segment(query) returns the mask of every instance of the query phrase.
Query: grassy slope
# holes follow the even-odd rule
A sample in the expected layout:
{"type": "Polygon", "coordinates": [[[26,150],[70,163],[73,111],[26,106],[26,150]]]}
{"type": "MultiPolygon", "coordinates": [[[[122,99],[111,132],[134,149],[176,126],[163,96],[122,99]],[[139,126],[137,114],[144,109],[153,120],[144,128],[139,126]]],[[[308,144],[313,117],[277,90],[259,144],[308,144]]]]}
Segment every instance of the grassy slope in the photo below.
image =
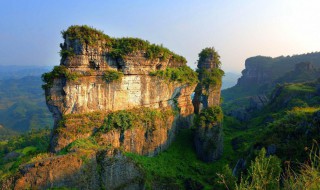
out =
{"type": "Polygon", "coordinates": [[[303,148],[312,146],[312,138],[320,142],[320,135],[315,131],[319,130],[319,125],[316,114],[320,107],[320,99],[316,92],[315,87],[317,83],[308,82],[310,83],[305,83],[287,84],[282,87],[280,92],[278,95],[268,106],[261,110],[253,113],[253,118],[246,122],[241,123],[234,118],[226,116],[224,128],[226,145],[224,154],[235,153],[240,158],[252,153],[253,148],[266,147],[272,144],[277,145],[277,150],[276,155],[280,157],[284,162],[286,160],[303,161],[306,155],[303,148]]]}
{"type": "Polygon", "coordinates": [[[197,159],[195,151],[193,145],[192,130],[188,129],[184,129],[178,134],[176,139],[170,147],[169,149],[161,153],[155,157],[150,157],[142,156],[131,153],[126,153],[126,155],[133,159],[142,169],[145,172],[146,176],[147,183],[156,182],[154,183],[174,184],[182,188],[183,188],[188,181],[192,184],[199,186],[203,185],[207,189],[211,189],[215,180],[216,172],[219,171],[220,163],[215,163],[211,164],[205,163],[197,159]]]}

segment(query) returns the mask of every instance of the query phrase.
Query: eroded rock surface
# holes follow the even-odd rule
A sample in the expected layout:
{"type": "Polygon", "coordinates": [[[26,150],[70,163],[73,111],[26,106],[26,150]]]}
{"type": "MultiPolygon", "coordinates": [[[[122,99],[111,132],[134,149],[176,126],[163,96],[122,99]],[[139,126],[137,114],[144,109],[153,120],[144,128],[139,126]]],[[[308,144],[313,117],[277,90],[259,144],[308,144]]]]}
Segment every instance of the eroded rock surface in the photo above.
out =
{"type": "MultiPolygon", "coordinates": [[[[107,114],[119,110],[126,110],[146,107],[156,109],[179,109],[178,115],[169,119],[161,128],[156,128],[151,135],[144,129],[133,129],[121,133],[115,130],[100,136],[101,143],[110,143],[116,147],[123,146],[126,151],[131,151],[140,154],[153,155],[168,145],[166,141],[171,142],[174,136],[176,129],[177,123],[182,123],[187,127],[191,125],[191,119],[194,111],[191,98],[195,85],[166,80],[155,76],[150,76],[150,72],[170,68],[177,68],[181,66],[186,66],[185,62],[175,60],[171,55],[167,55],[166,59],[160,57],[147,58],[145,50],[136,50],[120,57],[116,57],[112,54],[108,43],[110,39],[106,37],[92,44],[84,42],[79,39],[69,36],[65,34],[65,41],[61,46],[63,51],[70,52],[61,58],[61,65],[66,67],[68,74],[77,76],[75,80],[71,80],[66,77],[55,77],[50,88],[46,88],[47,104],[55,119],[55,124],[51,144],[51,150],[55,152],[59,151],[75,140],[81,138],[89,137],[100,127],[107,114]],[[78,132],[80,127],[75,125],[65,116],[69,115],[95,113],[93,112],[99,112],[100,117],[92,120],[93,125],[88,125],[78,132]],[[106,81],[104,77],[106,71],[114,71],[124,73],[120,80],[106,81]]],[[[79,124],[81,127],[81,116],[79,124]]]]}
{"type": "Polygon", "coordinates": [[[220,107],[221,78],[224,72],[220,68],[219,56],[216,51],[212,48],[205,48],[199,55],[198,67],[199,77],[199,82],[196,88],[195,95],[193,101],[195,113],[199,114],[199,119],[200,123],[196,123],[197,127],[194,139],[195,146],[198,157],[204,161],[211,162],[220,158],[222,154],[223,150],[223,145],[222,128],[221,121],[208,121],[206,117],[211,117],[214,113],[210,113],[210,116],[202,116],[200,113],[208,109],[215,110],[214,107],[220,107]]]}

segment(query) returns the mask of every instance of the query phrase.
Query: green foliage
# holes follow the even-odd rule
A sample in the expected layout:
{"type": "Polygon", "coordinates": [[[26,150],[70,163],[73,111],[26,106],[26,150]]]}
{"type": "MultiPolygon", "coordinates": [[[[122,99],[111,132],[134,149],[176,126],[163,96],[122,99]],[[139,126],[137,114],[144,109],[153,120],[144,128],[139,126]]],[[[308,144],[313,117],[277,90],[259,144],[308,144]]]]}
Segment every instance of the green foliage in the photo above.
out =
{"type": "Polygon", "coordinates": [[[209,88],[211,86],[220,86],[222,83],[222,76],[224,75],[224,71],[219,68],[214,68],[210,69],[198,69],[197,71],[199,74],[201,83],[205,88],[209,88]]]}
{"type": "Polygon", "coordinates": [[[307,54],[288,56],[282,56],[274,58],[262,56],[251,57],[246,60],[246,68],[242,74],[247,76],[247,73],[254,74],[253,72],[260,73],[268,76],[267,78],[258,80],[242,77],[243,80],[235,86],[231,88],[222,91],[222,96],[227,104],[228,103],[237,99],[241,99],[250,96],[258,95],[263,94],[269,95],[277,84],[304,82],[314,80],[320,75],[319,70],[310,69],[309,71],[300,72],[294,71],[296,64],[303,62],[310,62],[316,67],[314,68],[319,68],[320,64],[320,52],[316,52],[307,54]]]}
{"type": "Polygon", "coordinates": [[[151,44],[147,41],[137,38],[120,38],[116,39],[112,39],[112,48],[109,54],[114,58],[119,58],[123,59],[125,56],[138,51],[142,51],[145,52],[145,57],[152,60],[158,58],[162,60],[166,60],[170,58],[174,61],[185,63],[187,62],[185,58],[174,53],[169,50],[161,45],[151,44]]]}
{"type": "Polygon", "coordinates": [[[306,160],[306,156],[304,152],[303,153],[304,148],[310,146],[312,143],[312,139],[319,139],[318,131],[318,126],[317,119],[320,108],[315,108],[307,107],[305,108],[295,108],[289,111],[279,114],[279,116],[275,118],[275,120],[269,124],[266,129],[262,134],[261,138],[255,140],[258,142],[256,143],[264,146],[268,146],[272,144],[276,145],[277,149],[277,154],[283,161],[288,160],[294,159],[302,162],[306,160]]]}
{"type": "Polygon", "coordinates": [[[316,142],[309,151],[309,157],[308,162],[307,162],[300,164],[300,171],[296,172],[290,168],[290,164],[288,167],[284,175],[285,179],[283,185],[284,183],[284,189],[308,189],[313,190],[320,189],[320,156],[319,147],[317,143],[318,142],[316,142]]]}
{"type": "Polygon", "coordinates": [[[222,172],[223,173],[217,173],[217,174],[219,178],[218,183],[221,184],[229,190],[234,190],[236,186],[237,178],[234,176],[233,176],[231,168],[227,165],[223,167],[222,172]]]}
{"type": "Polygon", "coordinates": [[[64,59],[68,57],[73,57],[75,54],[73,49],[72,48],[68,49],[62,48],[64,49],[61,49],[59,53],[62,59],[64,59]]]}
{"type": "MultiPolygon", "coordinates": [[[[198,65],[202,63],[208,59],[208,58],[214,61],[214,62],[216,66],[216,68],[220,67],[221,66],[220,57],[218,53],[217,53],[213,47],[209,48],[206,48],[202,50],[199,54],[199,56],[198,65]]],[[[198,67],[199,69],[199,66],[198,67]]]]}
{"type": "Polygon", "coordinates": [[[249,173],[247,177],[241,179],[240,184],[236,186],[236,190],[261,190],[268,189],[272,190],[280,188],[279,183],[281,170],[280,161],[277,157],[273,156],[266,157],[266,150],[262,149],[259,153],[254,162],[252,162],[250,166],[248,171],[249,173]]]}
{"type": "Polygon", "coordinates": [[[111,83],[113,81],[120,81],[122,79],[123,75],[123,73],[118,71],[112,70],[108,70],[106,71],[105,71],[103,76],[104,80],[108,83],[111,83]]]}
{"type": "Polygon", "coordinates": [[[126,153],[125,155],[131,158],[141,169],[145,177],[147,187],[152,188],[151,184],[158,184],[163,185],[169,189],[216,189],[215,178],[217,172],[221,169],[220,165],[225,165],[225,163],[222,164],[218,161],[214,163],[205,163],[198,159],[193,144],[193,131],[189,129],[183,129],[177,134],[176,139],[167,150],[154,157],[143,156],[132,153],[126,153]]]}
{"type": "Polygon", "coordinates": [[[152,129],[154,128],[157,121],[157,120],[166,121],[167,121],[168,117],[174,115],[174,111],[170,109],[166,110],[162,110],[160,111],[156,109],[146,108],[138,108],[140,109],[122,110],[110,113],[105,119],[103,124],[100,128],[100,132],[101,131],[107,132],[113,129],[119,129],[122,131],[124,131],[133,127],[146,127],[152,129]]]}
{"type": "Polygon", "coordinates": [[[221,122],[223,118],[223,113],[220,106],[212,106],[214,107],[209,107],[202,110],[201,110],[200,114],[196,116],[194,120],[195,126],[204,127],[209,127],[209,128],[221,122]]]}
{"type": "Polygon", "coordinates": [[[159,70],[151,72],[150,71],[150,76],[156,76],[165,80],[172,82],[176,81],[182,83],[194,84],[198,82],[198,74],[189,67],[187,66],[184,66],[176,68],[167,67],[166,70],[159,70]]]}
{"type": "Polygon", "coordinates": [[[76,25],[71,25],[66,31],[62,31],[61,33],[64,39],[69,38],[69,40],[79,40],[81,43],[91,45],[95,45],[100,41],[107,41],[107,42],[111,40],[109,36],[105,35],[102,31],[96,29],[88,26],[86,25],[80,25],[82,26],[76,25]]]}
{"type": "Polygon", "coordinates": [[[117,39],[114,39],[112,42],[112,49],[110,53],[110,55],[114,58],[123,58],[123,56],[127,55],[134,52],[141,50],[146,50],[149,45],[150,45],[149,42],[143,40],[138,38],[121,38],[117,39]]]}
{"type": "MultiPolygon", "coordinates": [[[[174,53],[161,45],[150,44],[149,42],[138,38],[111,38],[103,33],[102,31],[93,28],[86,25],[79,26],[75,25],[70,27],[65,31],[61,32],[64,39],[68,38],[68,39],[72,41],[79,40],[81,44],[86,44],[92,46],[105,46],[108,50],[110,56],[116,59],[124,59],[128,55],[132,53],[140,51],[144,52],[144,57],[151,60],[159,58],[161,60],[166,60],[170,59],[176,62],[181,62],[184,64],[187,62],[185,58],[181,56],[174,53]]],[[[74,49],[67,49],[66,44],[60,44],[61,49],[60,54],[63,59],[67,57],[74,56],[74,49]]]]}
{"type": "Polygon", "coordinates": [[[41,76],[42,80],[46,83],[43,85],[42,86],[43,89],[48,89],[52,87],[54,79],[57,78],[64,77],[68,80],[73,81],[77,79],[80,75],[74,72],[69,71],[64,65],[59,65],[61,66],[55,66],[51,72],[45,73],[41,76]]]}
{"type": "Polygon", "coordinates": [[[88,151],[97,150],[100,148],[99,146],[93,137],[88,137],[90,138],[86,138],[78,139],[74,141],[67,146],[59,152],[59,155],[63,155],[71,152],[75,152],[80,150],[83,151],[90,150],[88,151]]]}
{"type": "Polygon", "coordinates": [[[102,128],[102,129],[106,131],[110,131],[112,129],[120,129],[123,131],[124,131],[132,127],[133,125],[133,120],[136,119],[136,115],[131,112],[128,112],[124,110],[121,110],[121,111],[110,113],[105,120],[103,125],[102,128]]]}

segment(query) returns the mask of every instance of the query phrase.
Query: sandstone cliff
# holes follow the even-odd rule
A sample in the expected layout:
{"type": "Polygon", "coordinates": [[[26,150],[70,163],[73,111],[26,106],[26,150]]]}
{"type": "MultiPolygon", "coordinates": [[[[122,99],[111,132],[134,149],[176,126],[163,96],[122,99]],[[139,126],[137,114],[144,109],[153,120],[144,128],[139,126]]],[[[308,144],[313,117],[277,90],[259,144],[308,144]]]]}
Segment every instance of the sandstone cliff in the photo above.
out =
{"type": "Polygon", "coordinates": [[[224,73],[220,68],[220,64],[219,56],[216,51],[212,48],[205,48],[199,55],[198,68],[197,72],[199,73],[199,82],[196,88],[195,95],[193,101],[195,109],[195,113],[198,114],[195,121],[195,124],[197,128],[195,136],[195,145],[198,156],[204,161],[210,162],[218,159],[222,154],[223,146],[222,127],[221,123],[222,119],[222,112],[220,106],[220,100],[221,78],[224,73]]]}
{"type": "MultiPolygon", "coordinates": [[[[142,40],[133,38],[113,39],[99,31],[85,26],[73,26],[63,32],[64,42],[61,46],[61,63],[50,72],[43,75],[45,93],[48,107],[53,114],[55,122],[50,144],[51,153],[30,163],[20,166],[20,172],[13,178],[5,183],[5,187],[17,189],[25,188],[38,189],[45,189],[55,187],[62,187],[84,189],[145,189],[146,175],[140,166],[123,153],[127,152],[147,156],[154,156],[167,148],[173,140],[179,128],[190,128],[193,124],[194,111],[199,114],[196,118],[198,128],[195,137],[195,143],[199,157],[205,161],[211,161],[219,158],[222,152],[222,144],[221,127],[222,113],[220,107],[220,92],[222,71],[218,69],[220,65],[215,56],[209,55],[204,61],[199,62],[200,76],[188,67],[184,58],[175,54],[162,46],[158,46],[142,40]],[[190,97],[200,79],[193,103],[190,97]]],[[[148,188],[157,189],[170,188],[168,185],[155,182],[148,188]]]]}
{"type": "MultiPolygon", "coordinates": [[[[57,69],[58,77],[48,75],[46,91],[48,109],[54,114],[55,123],[51,146],[53,152],[59,151],[75,140],[81,138],[92,136],[101,125],[108,113],[120,110],[127,110],[146,107],[153,109],[167,109],[178,108],[180,113],[162,124],[165,130],[156,130],[148,137],[153,139],[144,139],[148,127],[142,125],[140,129],[136,128],[126,131],[113,130],[103,136],[112,136],[106,139],[118,147],[124,147],[124,150],[144,154],[152,155],[157,152],[158,147],[167,146],[167,141],[170,142],[173,137],[177,121],[183,121],[183,117],[192,117],[193,108],[190,96],[195,87],[195,81],[176,81],[156,75],[160,71],[165,72],[169,69],[175,69],[181,71],[183,67],[191,73],[191,69],[187,68],[184,58],[173,53],[161,46],[157,46],[143,40],[131,38],[113,39],[96,30],[83,27],[71,27],[63,33],[65,41],[61,46],[61,69],[57,69]],[[79,130],[84,117],[93,125],[86,124],[83,130],[79,130]],[[84,115],[93,112],[100,117],[93,119],[84,115]],[[77,113],[77,122],[72,118],[77,113]]],[[[186,76],[177,76],[181,78],[186,76]]]]}

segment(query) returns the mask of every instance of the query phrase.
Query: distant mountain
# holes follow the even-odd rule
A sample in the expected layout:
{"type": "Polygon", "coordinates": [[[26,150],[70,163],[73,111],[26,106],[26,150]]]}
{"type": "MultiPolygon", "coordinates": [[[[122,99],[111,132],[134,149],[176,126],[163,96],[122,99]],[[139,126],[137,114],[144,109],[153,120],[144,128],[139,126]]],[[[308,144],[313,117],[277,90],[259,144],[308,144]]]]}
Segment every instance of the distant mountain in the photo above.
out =
{"type": "Polygon", "coordinates": [[[0,124],[0,141],[9,139],[11,136],[16,135],[17,135],[17,133],[11,130],[7,129],[3,126],[0,124]]]}
{"type": "Polygon", "coordinates": [[[0,65],[0,80],[7,79],[20,79],[27,76],[41,76],[42,73],[47,72],[51,70],[51,67],[49,66],[29,66],[11,65],[0,65]]]}
{"type": "Polygon", "coordinates": [[[47,127],[52,126],[52,117],[45,103],[44,93],[41,87],[42,83],[40,76],[29,76],[18,79],[10,79],[0,80],[0,124],[7,129],[13,130],[17,132],[23,132],[28,131],[33,128],[35,129],[39,128],[43,128],[47,127]]]}
{"type": "Polygon", "coordinates": [[[282,56],[274,58],[262,56],[258,56],[249,58],[245,61],[245,68],[242,72],[242,75],[235,86],[231,88],[222,91],[222,96],[225,101],[233,100],[250,96],[264,94],[270,94],[272,90],[277,84],[277,83],[304,82],[311,80],[315,80],[320,74],[320,52],[313,53],[309,53],[300,55],[288,56],[282,56]]]}
{"type": "Polygon", "coordinates": [[[222,90],[225,89],[232,87],[235,85],[236,85],[237,81],[241,76],[241,74],[239,73],[226,72],[224,76],[222,78],[222,88],[221,88],[222,90]]]}

